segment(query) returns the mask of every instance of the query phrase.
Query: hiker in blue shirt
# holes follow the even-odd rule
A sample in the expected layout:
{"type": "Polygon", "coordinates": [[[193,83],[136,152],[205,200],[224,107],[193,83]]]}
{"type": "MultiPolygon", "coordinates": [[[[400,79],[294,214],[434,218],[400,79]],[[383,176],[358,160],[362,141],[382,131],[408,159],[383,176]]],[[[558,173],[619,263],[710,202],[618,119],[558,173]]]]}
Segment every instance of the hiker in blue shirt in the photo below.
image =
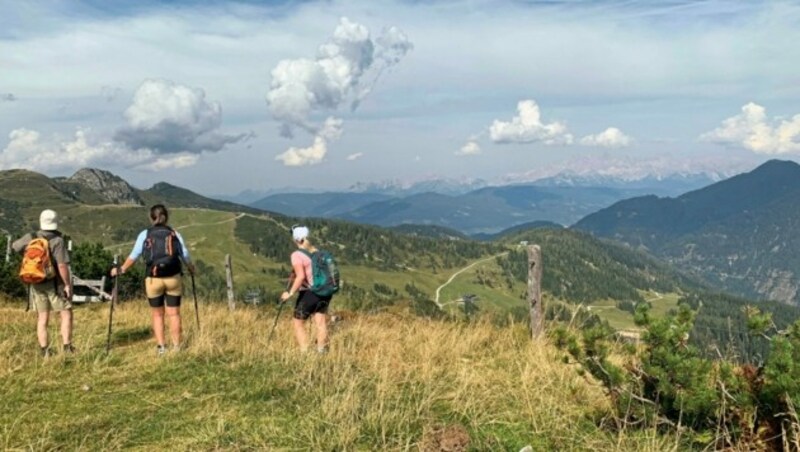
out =
{"type": "MultiPolygon", "coordinates": [[[[186,264],[188,270],[191,274],[195,274],[195,268],[191,261],[188,249],[181,235],[168,225],[168,211],[164,205],[158,204],[150,208],[150,218],[152,226],[140,233],[130,254],[120,268],[120,273],[125,273],[136,261],[142,255],[146,263],[145,284],[146,295],[152,310],[152,325],[157,344],[157,353],[162,356],[166,350],[164,332],[164,318],[165,312],[169,320],[173,349],[180,349],[181,329],[180,307],[182,292],[182,270],[181,261],[186,264]]],[[[112,277],[117,275],[117,268],[111,270],[112,277]]]]}

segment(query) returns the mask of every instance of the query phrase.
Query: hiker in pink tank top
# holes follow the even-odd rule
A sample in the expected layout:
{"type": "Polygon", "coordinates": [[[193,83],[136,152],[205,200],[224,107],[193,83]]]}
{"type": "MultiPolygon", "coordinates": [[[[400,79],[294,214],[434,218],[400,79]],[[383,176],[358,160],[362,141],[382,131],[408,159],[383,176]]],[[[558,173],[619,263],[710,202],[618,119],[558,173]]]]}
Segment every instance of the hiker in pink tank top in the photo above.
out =
{"type": "Polygon", "coordinates": [[[292,226],[292,235],[298,250],[293,252],[290,257],[294,276],[289,290],[282,293],[280,301],[284,302],[298,292],[293,315],[293,324],[294,334],[301,351],[306,352],[309,347],[309,340],[304,321],[313,316],[313,320],[316,330],[316,341],[317,351],[322,354],[326,353],[328,344],[327,319],[327,310],[332,297],[326,297],[320,296],[308,289],[312,284],[312,264],[311,259],[306,253],[313,253],[317,250],[308,239],[309,229],[304,226],[292,226]]]}

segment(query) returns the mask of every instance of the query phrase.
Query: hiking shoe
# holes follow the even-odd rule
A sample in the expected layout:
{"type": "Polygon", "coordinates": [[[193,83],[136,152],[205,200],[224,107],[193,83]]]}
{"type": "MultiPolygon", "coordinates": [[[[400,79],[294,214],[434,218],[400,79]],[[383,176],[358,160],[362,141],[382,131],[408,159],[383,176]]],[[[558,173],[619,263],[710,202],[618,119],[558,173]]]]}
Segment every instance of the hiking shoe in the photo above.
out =
{"type": "Polygon", "coordinates": [[[66,354],[74,354],[77,350],[71,343],[69,344],[64,344],[63,347],[63,352],[66,354]]]}
{"type": "Polygon", "coordinates": [[[40,353],[43,358],[46,358],[51,356],[52,355],[51,351],[49,347],[40,347],[40,353]]]}
{"type": "Polygon", "coordinates": [[[163,345],[158,345],[157,348],[157,355],[159,356],[163,356],[166,352],[167,350],[165,346],[163,345]]]}

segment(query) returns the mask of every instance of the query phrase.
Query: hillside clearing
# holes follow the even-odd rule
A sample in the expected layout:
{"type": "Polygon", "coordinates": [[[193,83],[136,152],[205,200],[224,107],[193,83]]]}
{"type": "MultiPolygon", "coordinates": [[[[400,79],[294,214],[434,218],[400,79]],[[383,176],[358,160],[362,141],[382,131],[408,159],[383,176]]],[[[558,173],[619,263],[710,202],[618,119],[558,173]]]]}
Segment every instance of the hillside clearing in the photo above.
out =
{"type": "Polygon", "coordinates": [[[264,449],[319,450],[346,449],[435,450],[444,432],[466,432],[471,450],[517,450],[529,444],[536,450],[665,450],[674,445],[674,438],[658,436],[654,430],[612,432],[607,416],[608,405],[599,388],[578,375],[572,367],[560,364],[559,355],[547,342],[530,342],[525,324],[500,329],[488,323],[438,322],[401,314],[351,315],[333,329],[331,353],[324,356],[299,354],[292,340],[286,313],[271,344],[265,342],[275,309],[241,309],[230,313],[221,305],[201,305],[202,333],[195,330],[190,307],[185,307],[186,348],[161,359],[156,357],[149,330],[148,310],[143,302],[124,303],[115,315],[113,351],[107,356],[104,351],[107,305],[77,307],[75,343],[80,351],[74,357],[57,356],[44,360],[36,355],[33,314],[25,313],[20,303],[0,303],[0,444],[6,449],[264,449]]]}

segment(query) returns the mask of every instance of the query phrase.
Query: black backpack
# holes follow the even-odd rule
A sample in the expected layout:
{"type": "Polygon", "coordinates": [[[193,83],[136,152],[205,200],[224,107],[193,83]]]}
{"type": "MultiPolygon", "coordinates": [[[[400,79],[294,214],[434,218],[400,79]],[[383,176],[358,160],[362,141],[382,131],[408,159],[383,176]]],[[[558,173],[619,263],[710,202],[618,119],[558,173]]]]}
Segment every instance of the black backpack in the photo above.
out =
{"type": "Polygon", "coordinates": [[[182,246],[175,231],[170,227],[161,225],[157,225],[148,229],[143,252],[146,265],[146,276],[163,277],[175,276],[182,273],[181,257],[182,255],[182,246]]]}

